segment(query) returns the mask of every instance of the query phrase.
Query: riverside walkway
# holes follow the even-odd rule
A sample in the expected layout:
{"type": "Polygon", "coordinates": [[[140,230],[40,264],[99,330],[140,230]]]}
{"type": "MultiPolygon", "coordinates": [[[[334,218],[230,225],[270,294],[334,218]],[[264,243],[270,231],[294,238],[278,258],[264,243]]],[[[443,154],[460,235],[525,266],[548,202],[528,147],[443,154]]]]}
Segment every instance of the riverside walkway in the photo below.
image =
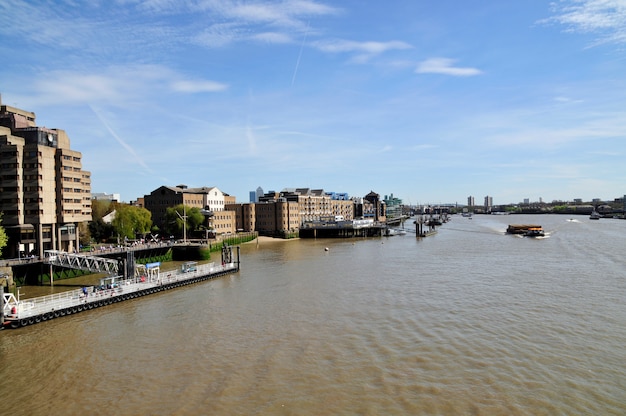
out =
{"type": "Polygon", "coordinates": [[[103,278],[100,285],[87,287],[57,294],[22,300],[17,299],[13,294],[4,294],[2,313],[4,318],[2,327],[18,328],[73,314],[159,292],[211,279],[238,271],[240,266],[238,254],[236,262],[230,257],[230,262],[217,265],[213,263],[197,265],[179,270],[162,273],[156,268],[146,269],[145,273],[131,278],[124,279],[118,276],[103,278]]]}

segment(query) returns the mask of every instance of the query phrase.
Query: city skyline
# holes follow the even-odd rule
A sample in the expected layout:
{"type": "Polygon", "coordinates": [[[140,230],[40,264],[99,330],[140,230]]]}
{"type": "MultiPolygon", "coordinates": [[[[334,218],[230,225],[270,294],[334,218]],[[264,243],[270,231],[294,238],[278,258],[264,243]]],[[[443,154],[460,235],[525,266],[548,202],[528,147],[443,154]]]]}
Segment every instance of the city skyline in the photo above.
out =
{"type": "Polygon", "coordinates": [[[418,2],[334,2],[299,0],[271,1],[169,1],[89,2],[78,7],[69,2],[34,4],[19,0],[8,0],[0,4],[0,52],[4,58],[0,70],[1,103],[37,113],[37,125],[66,130],[75,149],[83,154],[83,168],[92,173],[92,192],[119,193],[124,201],[135,200],[161,185],[216,186],[244,203],[256,187],[279,190],[289,187],[319,188],[362,196],[372,190],[381,195],[393,194],[408,204],[466,203],[471,194],[480,202],[489,195],[495,205],[540,200],[612,200],[626,194],[626,174],[622,167],[626,149],[626,78],[626,6],[623,1],[568,0],[555,3],[543,2],[467,4],[450,0],[429,5],[418,2]]]}

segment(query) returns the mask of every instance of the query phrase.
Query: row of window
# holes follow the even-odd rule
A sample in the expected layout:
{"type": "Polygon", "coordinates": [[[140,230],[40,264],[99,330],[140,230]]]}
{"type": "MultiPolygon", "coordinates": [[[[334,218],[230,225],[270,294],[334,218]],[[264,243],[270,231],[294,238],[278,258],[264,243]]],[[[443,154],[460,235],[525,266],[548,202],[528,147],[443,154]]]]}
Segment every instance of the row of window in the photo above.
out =
{"type": "Polygon", "coordinates": [[[63,214],[72,215],[80,215],[84,213],[81,210],[77,209],[75,210],[63,210],[63,214]]]}
{"type": "Polygon", "coordinates": [[[70,161],[70,160],[75,162],[79,162],[81,161],[80,157],[73,156],[67,155],[63,155],[63,160],[66,160],[70,161]]]}
{"type": "Polygon", "coordinates": [[[73,188],[63,188],[63,193],[70,193],[72,192],[77,193],[88,193],[88,191],[87,189],[73,188]]]}
{"type": "Polygon", "coordinates": [[[82,179],[83,178],[77,178],[65,177],[64,175],[63,180],[65,182],[72,182],[72,181],[76,183],[81,183],[82,179]]]}

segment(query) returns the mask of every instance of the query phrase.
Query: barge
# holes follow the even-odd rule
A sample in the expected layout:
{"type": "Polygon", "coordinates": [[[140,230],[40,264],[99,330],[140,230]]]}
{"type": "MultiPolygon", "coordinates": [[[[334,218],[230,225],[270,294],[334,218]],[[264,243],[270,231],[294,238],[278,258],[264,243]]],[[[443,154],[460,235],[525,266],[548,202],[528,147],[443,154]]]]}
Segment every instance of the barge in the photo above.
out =
{"type": "Polygon", "coordinates": [[[506,233],[511,234],[516,234],[525,236],[530,237],[541,237],[545,235],[544,231],[541,225],[529,224],[513,224],[508,226],[506,233]]]}
{"type": "Polygon", "coordinates": [[[0,315],[3,328],[19,328],[57,318],[78,313],[124,301],[212,279],[239,271],[239,255],[236,261],[227,262],[218,263],[198,264],[191,262],[185,263],[180,270],[165,272],[161,273],[157,264],[142,269],[138,268],[140,272],[131,278],[124,278],[120,276],[112,276],[101,279],[100,285],[89,286],[61,293],[39,297],[21,300],[11,293],[3,294],[0,315]]]}

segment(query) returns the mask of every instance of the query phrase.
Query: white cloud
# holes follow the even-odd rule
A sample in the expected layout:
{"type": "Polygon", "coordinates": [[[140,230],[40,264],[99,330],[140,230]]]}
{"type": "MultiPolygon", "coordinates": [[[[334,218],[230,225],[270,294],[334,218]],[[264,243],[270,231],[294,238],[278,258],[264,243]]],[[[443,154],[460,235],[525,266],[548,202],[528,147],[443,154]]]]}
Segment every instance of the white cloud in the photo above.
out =
{"type": "Polygon", "coordinates": [[[226,46],[238,40],[242,37],[241,31],[239,27],[231,23],[224,23],[222,24],[218,24],[212,25],[200,33],[193,37],[193,38],[198,44],[210,47],[221,47],[226,46]]]}
{"type": "Polygon", "coordinates": [[[195,81],[179,80],[171,83],[171,87],[175,92],[191,93],[210,92],[214,92],[223,91],[229,87],[225,84],[219,83],[211,81],[205,81],[201,80],[195,81]]]}
{"type": "Polygon", "coordinates": [[[334,40],[336,41],[318,42],[315,45],[321,50],[327,52],[339,53],[342,52],[361,52],[369,54],[378,54],[389,50],[398,49],[408,49],[412,46],[402,41],[378,42],[373,41],[361,42],[342,40],[334,40]]]}
{"type": "Polygon", "coordinates": [[[554,101],[560,104],[571,104],[582,103],[583,101],[584,100],[574,99],[569,97],[563,96],[557,96],[553,98],[554,101]]]}
{"type": "Polygon", "coordinates": [[[469,67],[457,67],[453,65],[455,61],[448,58],[430,58],[420,63],[416,69],[416,73],[431,73],[465,77],[468,76],[473,76],[482,74],[482,71],[478,69],[469,67]]]}
{"type": "Polygon", "coordinates": [[[74,71],[64,70],[43,72],[40,76],[40,80],[33,85],[34,92],[39,95],[39,101],[43,103],[83,103],[106,102],[116,105],[121,105],[132,100],[140,100],[153,95],[165,92],[164,89],[180,93],[216,92],[227,89],[228,85],[209,80],[188,80],[181,74],[161,65],[136,65],[124,67],[113,66],[97,71],[74,71]]]}
{"type": "Polygon", "coordinates": [[[412,48],[411,44],[401,41],[390,41],[386,42],[370,41],[361,42],[346,40],[332,40],[330,41],[321,41],[313,42],[312,46],[324,52],[331,53],[355,53],[355,61],[360,62],[364,62],[377,55],[383,54],[388,51],[397,50],[404,50],[412,48]]]}
{"type": "Polygon", "coordinates": [[[204,12],[212,13],[213,19],[217,14],[220,18],[218,23],[211,24],[200,33],[191,37],[200,44],[211,47],[222,47],[236,42],[259,41],[274,44],[287,44],[292,43],[294,38],[304,32],[311,33],[309,22],[312,18],[339,14],[339,9],[316,2],[305,0],[297,0],[267,3],[261,2],[250,2],[246,3],[222,0],[201,3],[204,12]]]}
{"type": "Polygon", "coordinates": [[[565,26],[568,32],[583,33],[594,33],[599,35],[598,43],[626,43],[626,1],[622,0],[565,0],[560,2],[556,2],[552,4],[553,11],[555,15],[551,18],[540,21],[540,23],[551,23],[555,22],[565,26]]]}
{"type": "Polygon", "coordinates": [[[306,25],[303,19],[319,16],[323,16],[337,13],[339,9],[316,2],[305,0],[288,1],[276,3],[252,2],[243,4],[238,2],[223,2],[220,10],[224,15],[252,23],[269,23],[277,26],[288,27],[303,27],[306,25]]]}
{"type": "Polygon", "coordinates": [[[252,36],[252,39],[255,39],[259,41],[271,44],[287,44],[292,43],[292,38],[288,35],[283,33],[273,32],[263,32],[252,36]]]}

